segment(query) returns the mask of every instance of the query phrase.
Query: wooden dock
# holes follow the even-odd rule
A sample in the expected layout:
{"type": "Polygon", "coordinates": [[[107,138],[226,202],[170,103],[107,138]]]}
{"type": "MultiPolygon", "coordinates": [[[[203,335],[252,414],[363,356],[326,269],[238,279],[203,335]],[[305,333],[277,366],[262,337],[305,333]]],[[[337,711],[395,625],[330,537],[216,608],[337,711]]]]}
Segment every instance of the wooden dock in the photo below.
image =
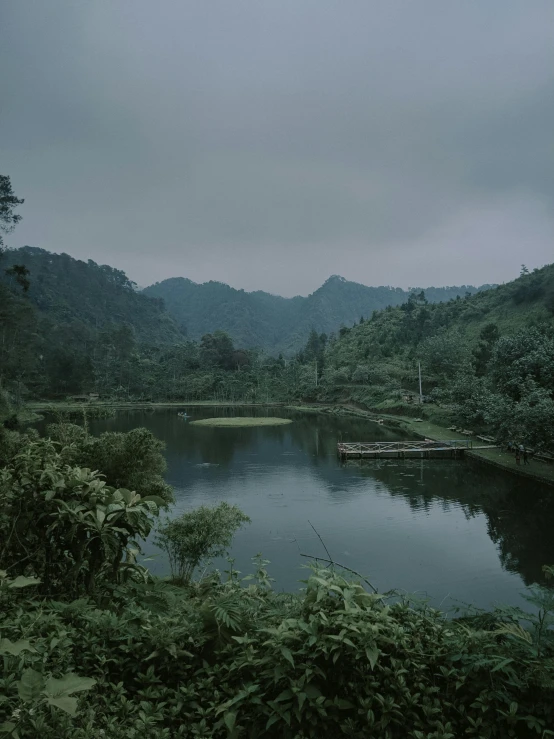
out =
{"type": "Polygon", "coordinates": [[[337,447],[338,456],[342,461],[351,459],[400,458],[460,458],[468,450],[475,448],[487,448],[485,447],[475,447],[471,439],[463,440],[440,440],[420,439],[413,441],[377,442],[338,442],[337,447]]]}

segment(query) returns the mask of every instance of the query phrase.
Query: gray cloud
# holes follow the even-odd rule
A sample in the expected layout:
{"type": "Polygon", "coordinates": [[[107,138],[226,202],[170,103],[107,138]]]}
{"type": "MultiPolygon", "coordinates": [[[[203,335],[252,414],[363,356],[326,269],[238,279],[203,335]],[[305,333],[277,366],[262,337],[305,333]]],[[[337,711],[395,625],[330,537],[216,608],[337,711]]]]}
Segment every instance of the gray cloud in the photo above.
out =
{"type": "Polygon", "coordinates": [[[141,285],[176,274],[196,280],[218,279],[246,289],[264,289],[283,294],[308,293],[333,272],[369,284],[444,284],[501,281],[514,277],[522,261],[533,267],[552,260],[554,173],[554,57],[550,0],[445,2],[288,0],[268,4],[250,1],[125,0],[76,3],[72,0],[30,1],[0,5],[0,66],[10,72],[1,81],[0,139],[2,171],[11,175],[17,193],[27,199],[12,245],[27,243],[124,268],[141,285]]]}

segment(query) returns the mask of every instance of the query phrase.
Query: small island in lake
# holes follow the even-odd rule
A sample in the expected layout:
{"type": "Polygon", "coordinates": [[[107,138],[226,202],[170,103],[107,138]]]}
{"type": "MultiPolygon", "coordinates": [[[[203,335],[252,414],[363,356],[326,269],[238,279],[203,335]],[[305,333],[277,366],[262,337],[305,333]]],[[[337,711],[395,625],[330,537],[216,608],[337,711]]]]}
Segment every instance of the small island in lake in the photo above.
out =
{"type": "Polygon", "coordinates": [[[211,418],[203,419],[191,422],[191,425],[197,425],[219,427],[248,427],[282,425],[292,423],[292,419],[273,417],[220,417],[216,418],[211,418]]]}

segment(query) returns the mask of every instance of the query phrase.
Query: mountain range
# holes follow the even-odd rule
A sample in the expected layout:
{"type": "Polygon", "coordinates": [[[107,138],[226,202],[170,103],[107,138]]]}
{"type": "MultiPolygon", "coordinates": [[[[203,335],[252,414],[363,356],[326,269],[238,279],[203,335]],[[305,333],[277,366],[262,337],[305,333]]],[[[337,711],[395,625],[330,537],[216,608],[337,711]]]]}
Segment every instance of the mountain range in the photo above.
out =
{"type": "MultiPolygon", "coordinates": [[[[310,295],[285,298],[262,291],[248,292],[214,281],[199,284],[182,277],[171,278],[139,290],[127,277],[125,273],[109,266],[75,259],[68,255],[51,253],[42,249],[28,246],[6,251],[3,258],[3,269],[22,263],[29,269],[30,288],[27,296],[43,318],[57,327],[64,325],[83,337],[92,330],[100,330],[120,324],[132,325],[137,340],[142,343],[164,345],[180,342],[185,338],[198,340],[205,334],[220,330],[227,332],[238,347],[249,348],[259,347],[272,354],[290,355],[302,348],[312,328],[319,333],[329,334],[370,316],[373,311],[406,303],[409,291],[388,286],[370,287],[334,275],[310,295]]],[[[472,294],[494,286],[488,285],[478,287],[462,285],[455,287],[429,287],[424,289],[428,302],[445,302],[459,295],[472,294]]]]}
{"type": "MultiPolygon", "coordinates": [[[[388,286],[370,287],[334,275],[310,295],[285,298],[262,291],[248,292],[214,281],[198,284],[186,278],[178,277],[167,279],[144,289],[144,295],[163,299],[167,310],[188,337],[196,339],[216,329],[224,330],[231,336],[237,345],[245,348],[260,347],[271,353],[292,354],[304,345],[312,328],[319,333],[329,334],[371,315],[373,311],[406,303],[410,291],[388,286]]],[[[493,287],[489,285],[477,287],[464,285],[455,287],[429,287],[424,289],[428,302],[442,302],[493,287]]]]}

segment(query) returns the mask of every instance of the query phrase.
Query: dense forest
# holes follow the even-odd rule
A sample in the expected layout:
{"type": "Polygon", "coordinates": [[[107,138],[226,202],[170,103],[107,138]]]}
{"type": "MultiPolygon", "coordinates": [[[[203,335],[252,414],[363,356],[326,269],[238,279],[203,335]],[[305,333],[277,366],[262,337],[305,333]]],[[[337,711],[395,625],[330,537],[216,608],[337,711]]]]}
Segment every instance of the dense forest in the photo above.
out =
{"type": "Polygon", "coordinates": [[[516,439],[534,447],[553,447],[554,440],[554,265],[530,272],[524,265],[517,280],[497,288],[443,304],[429,304],[424,292],[415,293],[401,306],[374,313],[369,319],[354,327],[341,329],[338,340],[330,344],[325,354],[325,369],[318,393],[318,399],[337,400],[354,400],[384,412],[426,412],[408,407],[401,401],[406,390],[416,391],[418,384],[418,363],[422,366],[425,394],[441,408],[443,417],[478,430],[489,430],[503,440],[516,439]]]}
{"type": "MultiPolygon", "coordinates": [[[[165,282],[180,295],[186,283],[191,305],[199,306],[207,293],[206,310],[215,307],[210,322],[221,314],[249,327],[248,315],[265,314],[259,307],[265,301],[274,320],[273,333],[266,334],[266,341],[277,342],[278,304],[286,311],[296,311],[298,336],[303,332],[301,314],[314,319],[303,346],[293,354],[285,356],[235,343],[230,335],[219,328],[191,340],[192,326],[178,326],[161,299],[142,292],[119,270],[28,247],[17,250],[2,249],[2,277],[0,281],[0,384],[4,405],[14,410],[27,398],[65,399],[70,396],[97,393],[104,400],[207,400],[260,402],[285,401],[354,402],[380,413],[437,414],[444,423],[452,421],[508,439],[517,439],[536,448],[554,447],[554,265],[529,272],[523,264],[520,277],[511,283],[484,290],[470,290],[442,302],[433,302],[423,289],[406,293],[388,288],[369,288],[334,277],[308,298],[283,299],[263,293],[245,293],[214,282],[200,286],[178,280],[165,282]],[[356,311],[371,298],[399,302],[373,312],[329,334],[318,329],[314,316],[320,315],[320,326],[337,320],[353,294],[352,302],[356,311]],[[402,402],[406,393],[417,390],[418,363],[422,366],[425,395],[430,404],[417,409],[402,402]]],[[[2,178],[2,222],[4,235],[17,226],[20,201],[12,191],[8,177],[2,178]]],[[[435,301],[458,288],[432,289],[435,301]]]]}
{"type": "MultiPolygon", "coordinates": [[[[246,348],[260,348],[273,355],[281,353],[288,357],[299,351],[305,344],[312,330],[318,333],[330,334],[339,330],[342,325],[350,326],[362,316],[369,316],[373,311],[402,304],[407,300],[410,292],[389,286],[369,287],[334,275],[308,297],[296,297],[288,299],[261,291],[246,292],[218,282],[199,284],[183,278],[171,278],[146,288],[143,292],[148,295],[163,299],[168,311],[191,339],[199,340],[204,334],[223,329],[239,346],[246,348]]],[[[431,302],[445,301],[492,287],[485,285],[477,289],[472,286],[425,288],[427,299],[431,302]]]]}

